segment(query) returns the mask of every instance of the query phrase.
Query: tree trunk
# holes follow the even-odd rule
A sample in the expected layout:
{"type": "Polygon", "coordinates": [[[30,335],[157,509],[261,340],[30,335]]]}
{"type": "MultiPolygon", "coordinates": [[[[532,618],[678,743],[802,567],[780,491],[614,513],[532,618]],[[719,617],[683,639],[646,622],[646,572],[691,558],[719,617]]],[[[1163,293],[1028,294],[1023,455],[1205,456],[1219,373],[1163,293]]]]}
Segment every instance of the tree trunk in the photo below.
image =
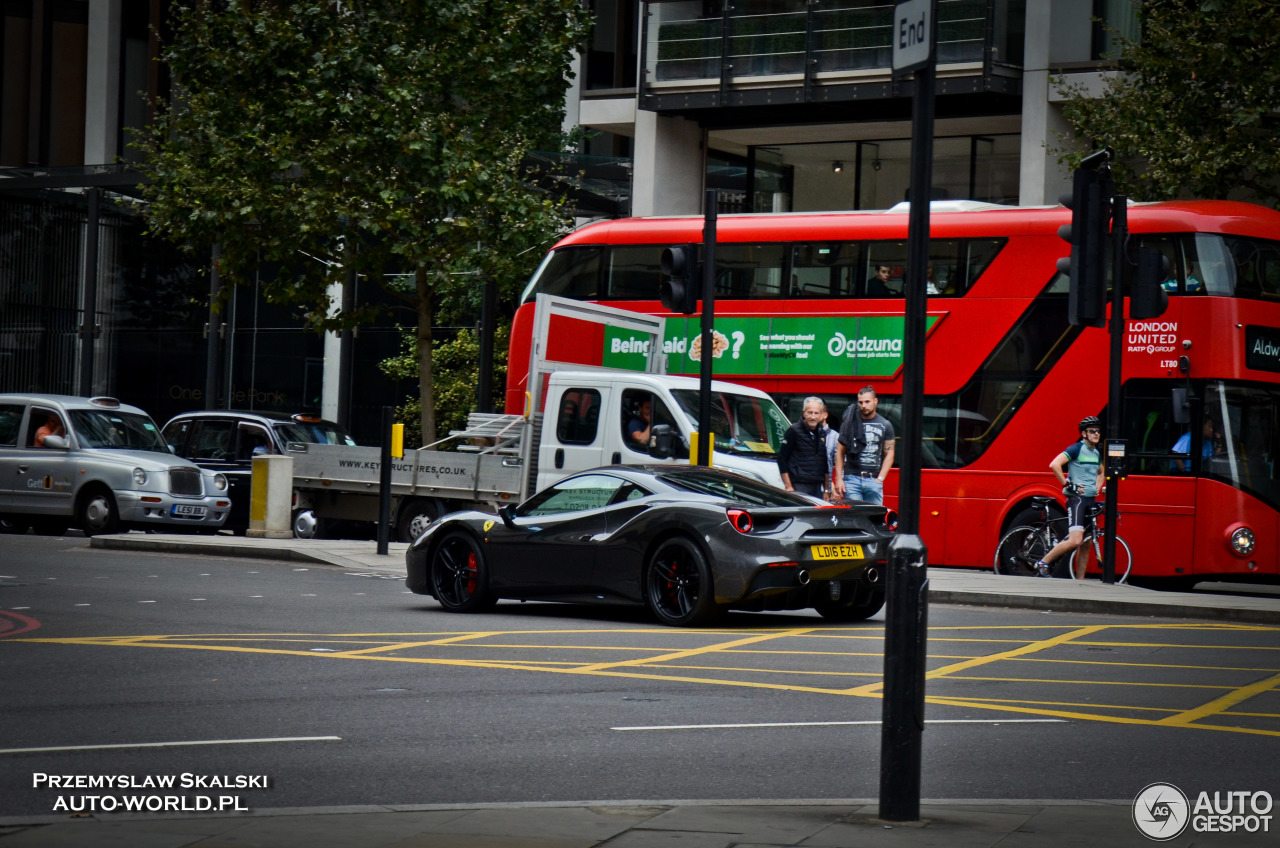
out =
{"type": "Polygon", "coordinates": [[[436,441],[433,387],[433,303],[434,286],[429,282],[428,270],[420,265],[416,270],[417,308],[417,348],[420,397],[420,420],[423,446],[436,441]]]}

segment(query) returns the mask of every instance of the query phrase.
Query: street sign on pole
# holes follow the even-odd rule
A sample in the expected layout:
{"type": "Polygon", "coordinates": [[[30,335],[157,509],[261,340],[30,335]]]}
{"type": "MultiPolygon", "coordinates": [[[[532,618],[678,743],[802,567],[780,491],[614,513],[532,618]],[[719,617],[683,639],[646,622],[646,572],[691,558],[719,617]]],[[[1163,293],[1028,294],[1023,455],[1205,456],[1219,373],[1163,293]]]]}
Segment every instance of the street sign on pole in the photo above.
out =
{"type": "Polygon", "coordinates": [[[898,509],[900,518],[898,534],[889,547],[886,597],[879,817],[887,821],[919,821],[922,750],[924,724],[927,611],[927,549],[919,534],[927,301],[936,65],[932,46],[935,42],[936,0],[909,0],[894,7],[894,74],[913,70],[908,237],[905,288],[904,344],[898,509]]]}
{"type": "Polygon", "coordinates": [[[892,41],[892,70],[896,76],[921,70],[933,60],[934,31],[933,20],[933,0],[904,0],[895,5],[893,18],[892,41]]]}

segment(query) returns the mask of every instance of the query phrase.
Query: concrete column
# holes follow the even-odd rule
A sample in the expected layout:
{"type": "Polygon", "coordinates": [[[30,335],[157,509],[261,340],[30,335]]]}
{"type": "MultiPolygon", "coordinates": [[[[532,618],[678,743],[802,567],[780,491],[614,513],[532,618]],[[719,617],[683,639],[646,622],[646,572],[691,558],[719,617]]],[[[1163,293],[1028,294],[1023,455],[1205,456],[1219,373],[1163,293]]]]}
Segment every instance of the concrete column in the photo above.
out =
{"type": "Polygon", "coordinates": [[[121,58],[121,0],[95,0],[89,4],[85,120],[84,164],[110,164],[118,158],[120,66],[121,58]]]}
{"type": "Polygon", "coordinates": [[[701,214],[705,174],[705,133],[697,123],[686,119],[661,116],[654,112],[637,109],[635,113],[635,152],[632,179],[632,216],[692,215],[701,214]]]}
{"type": "Polygon", "coordinates": [[[1027,0],[1021,136],[1019,204],[1025,206],[1056,204],[1060,195],[1071,189],[1070,174],[1058,161],[1057,149],[1065,146],[1072,129],[1063,116],[1050,68],[1087,61],[1091,48],[1092,26],[1089,7],[1074,0],[1027,0]]]}

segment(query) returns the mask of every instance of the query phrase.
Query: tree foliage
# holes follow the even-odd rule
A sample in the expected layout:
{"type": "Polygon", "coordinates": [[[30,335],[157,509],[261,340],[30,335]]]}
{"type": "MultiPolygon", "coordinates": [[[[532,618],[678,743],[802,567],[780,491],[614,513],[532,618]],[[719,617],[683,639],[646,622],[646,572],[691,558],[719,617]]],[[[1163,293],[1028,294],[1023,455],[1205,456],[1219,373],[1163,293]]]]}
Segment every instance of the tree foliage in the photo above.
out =
{"type": "MultiPolygon", "coordinates": [[[[1245,199],[1274,206],[1280,203],[1280,145],[1276,144],[1280,101],[1280,7],[1270,0],[1139,0],[1142,43],[1122,41],[1118,58],[1121,72],[1107,79],[1102,97],[1089,97],[1082,86],[1062,86],[1068,97],[1063,112],[1081,142],[1113,147],[1118,161],[1115,172],[1120,191],[1139,199],[1153,200],[1189,197],[1245,199]]],[[[1072,165],[1082,152],[1074,149],[1062,157],[1072,165]]]]}
{"type": "MultiPolygon", "coordinates": [[[[232,282],[248,281],[259,268],[280,268],[262,288],[268,301],[296,304],[312,325],[323,330],[369,321],[368,311],[333,314],[327,288],[353,270],[379,282],[416,310],[420,397],[433,397],[432,329],[438,308],[457,314],[477,299],[480,281],[493,278],[508,294],[527,274],[529,262],[565,224],[558,201],[537,189],[523,164],[530,149],[558,149],[569,60],[585,35],[585,12],[575,0],[197,0],[177,8],[173,39],[163,51],[180,91],[174,107],[162,111],[145,141],[150,223],[155,230],[186,245],[221,245],[220,272],[232,282]]],[[[429,442],[436,432],[432,402],[422,403],[421,428],[429,442]]]]}
{"type": "MultiPolygon", "coordinates": [[[[468,415],[475,405],[479,375],[480,342],[476,331],[463,328],[452,340],[435,340],[434,358],[439,370],[434,387],[434,404],[437,425],[440,433],[464,429],[468,415]]],[[[510,324],[506,322],[497,328],[495,334],[491,408],[501,411],[505,403],[502,387],[505,380],[510,324]]],[[[418,342],[415,333],[407,332],[401,338],[401,353],[380,363],[380,369],[392,379],[407,379],[416,375],[418,342]]],[[[420,425],[420,399],[411,398],[396,409],[396,420],[405,423],[405,447],[418,447],[430,442],[423,440],[420,425]]]]}

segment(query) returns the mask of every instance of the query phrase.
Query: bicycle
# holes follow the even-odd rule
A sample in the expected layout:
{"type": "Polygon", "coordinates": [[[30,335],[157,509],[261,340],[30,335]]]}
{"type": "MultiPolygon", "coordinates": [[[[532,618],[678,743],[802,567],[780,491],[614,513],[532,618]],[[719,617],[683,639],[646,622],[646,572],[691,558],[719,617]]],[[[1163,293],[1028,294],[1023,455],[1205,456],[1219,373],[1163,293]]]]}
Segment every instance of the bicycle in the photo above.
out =
{"type": "MultiPolygon", "coordinates": [[[[1041,510],[1041,518],[1037,523],[1011,528],[1001,539],[996,549],[993,567],[996,574],[1011,576],[1037,576],[1036,564],[1066,535],[1066,516],[1052,517],[1049,507],[1057,500],[1046,496],[1032,497],[1032,507],[1041,510]]],[[[1084,541],[1067,559],[1069,577],[1078,579],[1101,574],[1106,530],[1097,526],[1097,518],[1105,509],[1100,505],[1094,504],[1085,511],[1084,541]]],[[[1126,541],[1117,534],[1115,579],[1117,583],[1124,583],[1132,569],[1132,552],[1126,541]]]]}

